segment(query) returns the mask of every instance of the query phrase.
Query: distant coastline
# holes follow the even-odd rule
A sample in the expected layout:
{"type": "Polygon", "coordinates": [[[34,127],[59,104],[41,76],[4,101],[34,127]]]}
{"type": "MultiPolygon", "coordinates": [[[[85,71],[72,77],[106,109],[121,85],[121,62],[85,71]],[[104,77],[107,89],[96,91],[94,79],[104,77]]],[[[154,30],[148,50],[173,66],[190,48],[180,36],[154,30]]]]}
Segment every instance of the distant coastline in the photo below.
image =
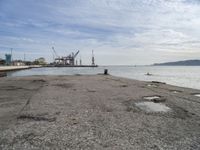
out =
{"type": "Polygon", "coordinates": [[[156,63],[152,65],[154,66],[200,66],[200,60],[186,60],[182,61],[171,62],[161,63],[156,63]]]}

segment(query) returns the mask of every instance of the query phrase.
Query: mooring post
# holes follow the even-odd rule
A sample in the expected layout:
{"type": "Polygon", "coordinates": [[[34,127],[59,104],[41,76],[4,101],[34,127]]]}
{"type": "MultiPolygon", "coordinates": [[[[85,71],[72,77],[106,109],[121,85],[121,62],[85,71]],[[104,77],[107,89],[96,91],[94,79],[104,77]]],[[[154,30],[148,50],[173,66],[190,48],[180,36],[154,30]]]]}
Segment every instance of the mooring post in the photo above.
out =
{"type": "Polygon", "coordinates": [[[104,75],[108,75],[108,69],[104,69],[104,75]]]}

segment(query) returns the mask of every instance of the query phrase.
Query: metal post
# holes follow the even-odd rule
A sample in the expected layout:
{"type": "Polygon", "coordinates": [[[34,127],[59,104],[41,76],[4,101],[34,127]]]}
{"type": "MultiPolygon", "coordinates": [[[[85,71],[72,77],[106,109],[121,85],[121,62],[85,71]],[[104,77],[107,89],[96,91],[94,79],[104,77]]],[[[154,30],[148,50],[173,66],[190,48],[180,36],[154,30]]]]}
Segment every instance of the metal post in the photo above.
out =
{"type": "Polygon", "coordinates": [[[11,48],[11,65],[13,61],[13,55],[12,57],[13,53],[12,55],[13,48],[11,48]]]}

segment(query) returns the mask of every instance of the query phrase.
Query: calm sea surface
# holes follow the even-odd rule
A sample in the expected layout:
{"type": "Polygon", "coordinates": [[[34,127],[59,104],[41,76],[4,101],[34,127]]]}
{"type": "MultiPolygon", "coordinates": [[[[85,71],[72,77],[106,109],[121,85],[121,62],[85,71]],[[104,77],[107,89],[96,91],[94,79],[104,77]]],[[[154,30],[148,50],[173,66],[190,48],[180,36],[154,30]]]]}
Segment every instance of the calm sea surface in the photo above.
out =
{"type": "Polygon", "coordinates": [[[200,89],[200,66],[195,67],[191,66],[141,66],[137,67],[129,66],[104,66],[106,67],[101,66],[103,67],[93,68],[36,68],[28,70],[23,70],[14,72],[10,72],[8,75],[9,77],[16,76],[21,76],[42,75],[64,75],[85,74],[92,74],[103,73],[104,69],[108,69],[108,70],[111,75],[133,79],[141,80],[146,81],[158,81],[165,82],[169,84],[179,86],[200,89]],[[148,76],[144,75],[148,72],[154,75],[148,76]]]}

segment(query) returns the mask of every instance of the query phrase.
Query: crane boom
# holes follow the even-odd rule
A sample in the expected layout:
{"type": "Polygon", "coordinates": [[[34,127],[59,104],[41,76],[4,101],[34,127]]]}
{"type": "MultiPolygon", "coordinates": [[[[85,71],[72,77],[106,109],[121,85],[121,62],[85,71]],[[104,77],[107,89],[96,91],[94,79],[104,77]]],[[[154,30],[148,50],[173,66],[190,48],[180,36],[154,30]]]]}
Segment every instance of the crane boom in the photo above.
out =
{"type": "Polygon", "coordinates": [[[79,53],[79,51],[77,51],[74,56],[74,59],[79,53]]]}
{"type": "Polygon", "coordinates": [[[52,49],[56,57],[59,57],[54,48],[53,46],[52,49]]]}

